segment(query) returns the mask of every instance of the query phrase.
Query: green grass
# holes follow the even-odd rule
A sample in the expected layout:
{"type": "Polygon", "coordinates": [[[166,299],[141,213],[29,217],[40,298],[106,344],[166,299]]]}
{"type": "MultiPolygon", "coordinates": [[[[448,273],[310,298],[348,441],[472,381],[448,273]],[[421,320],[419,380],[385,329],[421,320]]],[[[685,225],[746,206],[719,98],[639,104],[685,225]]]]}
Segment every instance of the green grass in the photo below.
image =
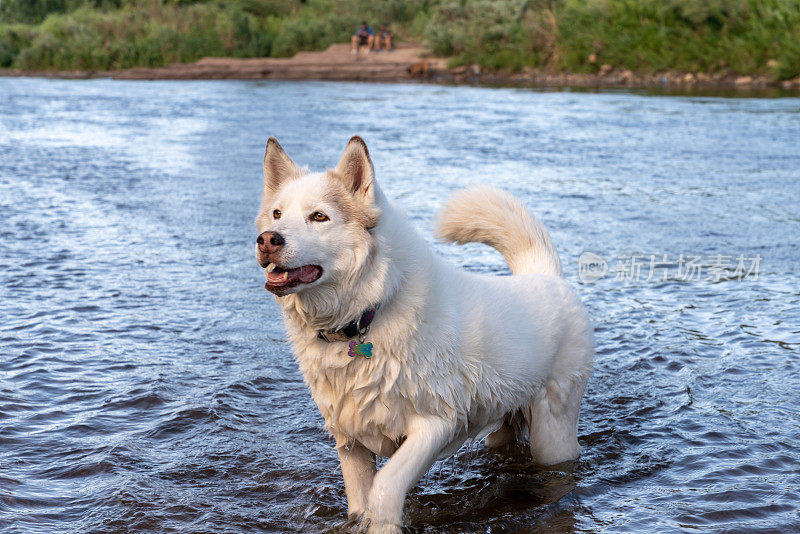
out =
{"type": "Polygon", "coordinates": [[[563,51],[562,67],[587,71],[597,67],[586,62],[587,55],[594,52],[598,58],[597,64],[605,63],[634,70],[647,71],[676,70],[690,72],[710,72],[725,71],[737,74],[766,74],[770,71],[780,79],[800,75],[800,56],[797,45],[800,39],[800,0],[623,0],[582,2],[567,0],[559,14],[560,45],[563,51]]]}
{"type": "Polygon", "coordinates": [[[528,66],[555,71],[592,72],[604,65],[646,73],[669,71],[724,73],[745,75],[768,74],[779,80],[800,76],[800,0],[353,0],[204,0],[0,0],[0,66],[27,69],[114,69],[193,61],[204,56],[256,57],[261,56],[289,56],[301,50],[316,50],[347,40],[362,18],[374,25],[387,20],[399,38],[424,42],[437,54],[452,58],[451,65],[481,64],[484,68],[518,70],[528,66]]]}
{"type": "Polygon", "coordinates": [[[443,4],[434,10],[429,41],[436,53],[454,56],[453,65],[475,63],[489,67],[516,70],[526,66],[544,68],[555,71],[592,72],[607,64],[617,68],[649,73],[671,70],[687,72],[723,72],[735,74],[771,74],[779,80],[800,75],[800,0],[574,0],[546,1],[504,0],[498,1],[470,0],[443,4]]]}

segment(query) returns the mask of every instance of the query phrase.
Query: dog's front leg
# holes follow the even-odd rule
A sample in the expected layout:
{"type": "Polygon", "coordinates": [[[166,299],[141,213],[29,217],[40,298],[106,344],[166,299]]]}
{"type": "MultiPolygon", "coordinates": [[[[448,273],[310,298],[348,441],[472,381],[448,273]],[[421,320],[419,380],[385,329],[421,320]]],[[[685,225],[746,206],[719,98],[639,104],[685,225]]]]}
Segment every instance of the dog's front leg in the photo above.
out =
{"type": "Polygon", "coordinates": [[[408,490],[430,467],[440,452],[451,439],[454,433],[453,425],[437,418],[418,418],[411,422],[405,441],[376,475],[369,494],[366,517],[370,533],[400,532],[402,524],[402,514],[405,497],[408,490]]]}
{"type": "Polygon", "coordinates": [[[368,493],[372,485],[376,472],[375,454],[367,449],[357,441],[356,441],[337,449],[341,465],[348,505],[348,517],[355,519],[366,511],[368,493]]]}

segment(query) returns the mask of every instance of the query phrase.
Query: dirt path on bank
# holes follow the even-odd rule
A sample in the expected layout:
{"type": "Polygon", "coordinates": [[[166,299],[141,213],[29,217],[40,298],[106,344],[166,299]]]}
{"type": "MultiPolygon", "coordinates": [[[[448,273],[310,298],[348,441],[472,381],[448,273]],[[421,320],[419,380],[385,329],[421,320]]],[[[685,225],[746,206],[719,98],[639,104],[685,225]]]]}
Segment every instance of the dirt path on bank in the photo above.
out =
{"type": "Polygon", "coordinates": [[[534,87],[618,88],[657,88],[682,91],[731,91],[742,92],[781,89],[793,92],[800,91],[800,78],[776,83],[765,76],[742,76],[719,74],[665,72],[641,76],[628,70],[614,69],[607,65],[600,66],[598,72],[589,74],[555,73],[526,68],[519,72],[486,72],[477,65],[448,68],[448,58],[434,58],[426,48],[416,44],[400,44],[395,51],[353,55],[349,44],[336,44],[321,52],[301,52],[290,58],[227,58],[207,57],[193,63],[168,65],[156,68],[140,67],[116,71],[44,71],[0,70],[0,75],[69,78],[104,78],[150,80],[239,79],[324,80],[382,82],[396,82],[412,80],[423,80],[442,83],[456,83],[534,87]]]}
{"type": "Polygon", "coordinates": [[[376,81],[394,82],[416,78],[431,79],[435,73],[447,71],[447,59],[429,57],[428,51],[419,45],[400,44],[393,52],[377,52],[352,54],[350,44],[336,44],[321,52],[301,52],[290,58],[245,58],[205,57],[193,63],[175,64],[155,68],[141,67],[112,71],[54,71],[0,70],[0,75],[13,76],[30,76],[83,79],[88,78],[105,78],[146,80],[243,79],[323,80],[376,81]]]}
{"type": "Polygon", "coordinates": [[[446,59],[425,59],[426,49],[415,45],[401,45],[391,52],[377,52],[352,54],[350,44],[336,44],[321,52],[301,52],[290,58],[218,58],[208,57],[191,64],[177,64],[155,69],[143,68],[134,68],[115,73],[114,78],[125,79],[267,79],[302,80],[312,79],[329,80],[398,81],[422,75],[411,71],[416,64],[427,63],[429,74],[432,69],[440,70],[446,68],[446,59]]]}

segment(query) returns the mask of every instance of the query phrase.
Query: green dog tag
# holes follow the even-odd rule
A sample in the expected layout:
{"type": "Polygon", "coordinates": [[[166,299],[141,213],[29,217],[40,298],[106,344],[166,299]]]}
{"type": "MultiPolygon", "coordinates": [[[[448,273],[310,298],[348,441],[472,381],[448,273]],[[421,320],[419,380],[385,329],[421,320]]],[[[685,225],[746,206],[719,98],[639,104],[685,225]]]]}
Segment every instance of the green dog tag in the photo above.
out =
{"type": "Polygon", "coordinates": [[[373,345],[371,342],[365,343],[358,343],[355,341],[350,341],[348,354],[350,357],[361,356],[368,359],[372,357],[372,351],[373,345]]]}

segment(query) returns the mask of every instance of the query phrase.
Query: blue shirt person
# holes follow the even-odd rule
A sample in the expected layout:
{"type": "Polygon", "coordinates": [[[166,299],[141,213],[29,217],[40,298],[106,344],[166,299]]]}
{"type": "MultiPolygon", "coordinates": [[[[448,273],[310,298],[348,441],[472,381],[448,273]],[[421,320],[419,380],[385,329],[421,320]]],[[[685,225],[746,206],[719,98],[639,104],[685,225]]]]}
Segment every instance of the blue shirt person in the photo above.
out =
{"type": "Polygon", "coordinates": [[[375,36],[374,30],[368,25],[366,21],[362,21],[361,25],[357,28],[355,33],[352,37],[352,54],[358,54],[360,47],[366,46],[365,53],[369,53],[373,47],[375,36]]]}

